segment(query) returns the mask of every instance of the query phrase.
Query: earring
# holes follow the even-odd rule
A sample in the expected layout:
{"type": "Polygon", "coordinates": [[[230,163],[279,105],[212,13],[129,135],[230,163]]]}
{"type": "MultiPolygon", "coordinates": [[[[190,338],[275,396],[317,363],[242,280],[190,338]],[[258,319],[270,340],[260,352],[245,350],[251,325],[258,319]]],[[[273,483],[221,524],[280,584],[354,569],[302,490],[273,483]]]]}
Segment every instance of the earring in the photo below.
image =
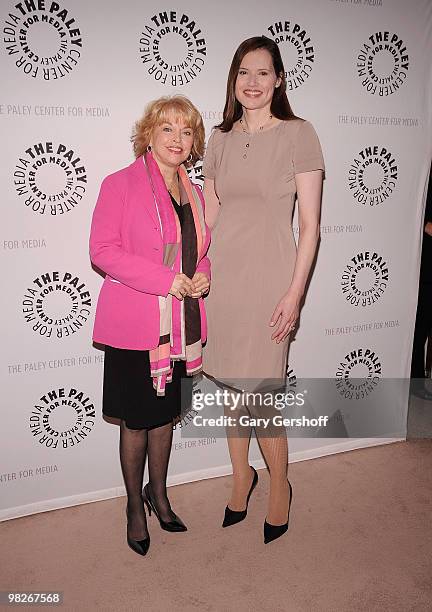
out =
{"type": "Polygon", "coordinates": [[[149,153],[151,150],[151,145],[149,144],[146,149],[147,152],[149,153]]]}
{"type": "Polygon", "coordinates": [[[189,163],[191,162],[193,158],[192,154],[191,152],[186,161],[189,163]]]}

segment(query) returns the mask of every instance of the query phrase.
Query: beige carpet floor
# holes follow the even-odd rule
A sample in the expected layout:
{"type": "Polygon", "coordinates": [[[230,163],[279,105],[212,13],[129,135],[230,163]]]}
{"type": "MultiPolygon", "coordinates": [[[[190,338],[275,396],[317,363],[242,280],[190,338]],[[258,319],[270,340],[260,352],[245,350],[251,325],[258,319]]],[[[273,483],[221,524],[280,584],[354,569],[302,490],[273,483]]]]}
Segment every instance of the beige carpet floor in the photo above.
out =
{"type": "Polygon", "coordinates": [[[432,441],[412,440],[293,464],[289,469],[294,492],[289,533],[265,547],[262,532],[269,480],[266,470],[259,470],[259,483],[251,499],[249,514],[244,523],[225,529],[219,527],[230,488],[230,477],[218,478],[169,488],[172,505],[189,527],[188,533],[173,534],[162,531],[154,517],[150,518],[151,546],[147,557],[141,558],[128,548],[125,541],[125,497],[8,521],[0,525],[1,551],[0,586],[2,590],[59,590],[64,592],[63,610],[99,610],[167,612],[188,611],[226,612],[335,611],[431,611],[432,605],[432,441]]]}

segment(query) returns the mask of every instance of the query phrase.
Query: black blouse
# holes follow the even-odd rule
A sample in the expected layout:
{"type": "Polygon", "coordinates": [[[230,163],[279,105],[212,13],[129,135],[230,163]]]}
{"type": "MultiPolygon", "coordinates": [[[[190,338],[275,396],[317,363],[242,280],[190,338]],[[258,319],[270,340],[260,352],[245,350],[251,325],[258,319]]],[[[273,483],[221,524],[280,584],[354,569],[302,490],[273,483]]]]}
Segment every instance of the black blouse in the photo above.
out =
{"type": "Polygon", "coordinates": [[[171,200],[174,208],[178,216],[180,224],[181,227],[183,223],[183,209],[182,205],[178,204],[176,200],[174,198],[170,192],[170,194],[171,200]]]}

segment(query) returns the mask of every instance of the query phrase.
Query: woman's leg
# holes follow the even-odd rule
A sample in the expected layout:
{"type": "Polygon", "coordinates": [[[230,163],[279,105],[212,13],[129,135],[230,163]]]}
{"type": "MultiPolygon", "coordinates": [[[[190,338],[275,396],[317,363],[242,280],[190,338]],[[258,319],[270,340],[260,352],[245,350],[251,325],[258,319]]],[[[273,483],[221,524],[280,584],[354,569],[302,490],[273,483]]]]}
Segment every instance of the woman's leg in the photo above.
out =
{"type": "Polygon", "coordinates": [[[257,427],[257,439],[261,450],[270,473],[270,491],[266,521],[272,525],[282,525],[287,522],[289,499],[289,489],[287,477],[288,471],[288,443],[285,430],[281,431],[279,435],[272,436],[266,435],[265,429],[261,431],[257,427]]]}
{"type": "Polygon", "coordinates": [[[233,469],[233,475],[231,496],[227,506],[234,511],[241,511],[246,509],[246,499],[253,481],[254,473],[251,468],[248,460],[251,429],[244,427],[244,435],[241,437],[234,437],[228,432],[227,438],[230,456],[233,469]]]}
{"type": "Polygon", "coordinates": [[[171,451],[173,432],[173,422],[168,423],[148,430],[148,459],[149,481],[151,498],[155,505],[160,517],[163,521],[168,522],[175,520],[176,516],[172,510],[168,499],[166,485],[168,466],[171,451]]]}
{"type": "MultiPolygon", "coordinates": [[[[241,511],[246,509],[246,499],[250,489],[253,480],[254,474],[249,464],[249,448],[252,428],[248,426],[242,426],[238,424],[240,416],[248,414],[241,402],[233,411],[230,404],[224,405],[224,415],[227,417],[233,417],[237,419],[237,424],[226,428],[227,441],[233,470],[232,489],[231,496],[227,506],[234,511],[241,511]]],[[[236,393],[232,389],[230,393],[236,393]]]]}
{"type": "Polygon", "coordinates": [[[264,382],[256,389],[257,397],[249,407],[252,417],[259,418],[265,418],[267,425],[256,425],[255,430],[257,440],[270,475],[270,489],[266,519],[271,525],[282,525],[287,523],[289,502],[288,463],[288,443],[286,430],[284,426],[275,424],[274,418],[282,416],[280,410],[276,408],[276,399],[279,393],[285,393],[285,380],[274,378],[264,382]],[[270,396],[273,400],[268,403],[270,396]]]}
{"type": "Polygon", "coordinates": [[[128,534],[131,539],[139,541],[148,538],[147,525],[142,496],[143,479],[144,469],[147,447],[147,429],[142,429],[136,430],[128,428],[122,419],[120,427],[120,461],[128,498],[128,534]]]}

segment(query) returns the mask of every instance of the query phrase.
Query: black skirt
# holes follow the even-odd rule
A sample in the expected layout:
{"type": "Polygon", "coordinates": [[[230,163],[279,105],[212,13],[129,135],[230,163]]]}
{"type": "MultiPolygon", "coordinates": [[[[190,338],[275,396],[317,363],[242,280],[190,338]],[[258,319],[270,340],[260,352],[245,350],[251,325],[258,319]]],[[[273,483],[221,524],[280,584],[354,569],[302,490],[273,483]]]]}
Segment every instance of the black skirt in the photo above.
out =
{"type": "Polygon", "coordinates": [[[161,426],[178,419],[190,410],[192,394],[192,377],[186,377],[185,361],[174,361],[172,382],[166,384],[165,396],[157,396],[150,374],[150,366],[149,351],[123,349],[105,346],[102,413],[106,416],[125,420],[127,427],[133,429],[151,428],[161,426]]]}

